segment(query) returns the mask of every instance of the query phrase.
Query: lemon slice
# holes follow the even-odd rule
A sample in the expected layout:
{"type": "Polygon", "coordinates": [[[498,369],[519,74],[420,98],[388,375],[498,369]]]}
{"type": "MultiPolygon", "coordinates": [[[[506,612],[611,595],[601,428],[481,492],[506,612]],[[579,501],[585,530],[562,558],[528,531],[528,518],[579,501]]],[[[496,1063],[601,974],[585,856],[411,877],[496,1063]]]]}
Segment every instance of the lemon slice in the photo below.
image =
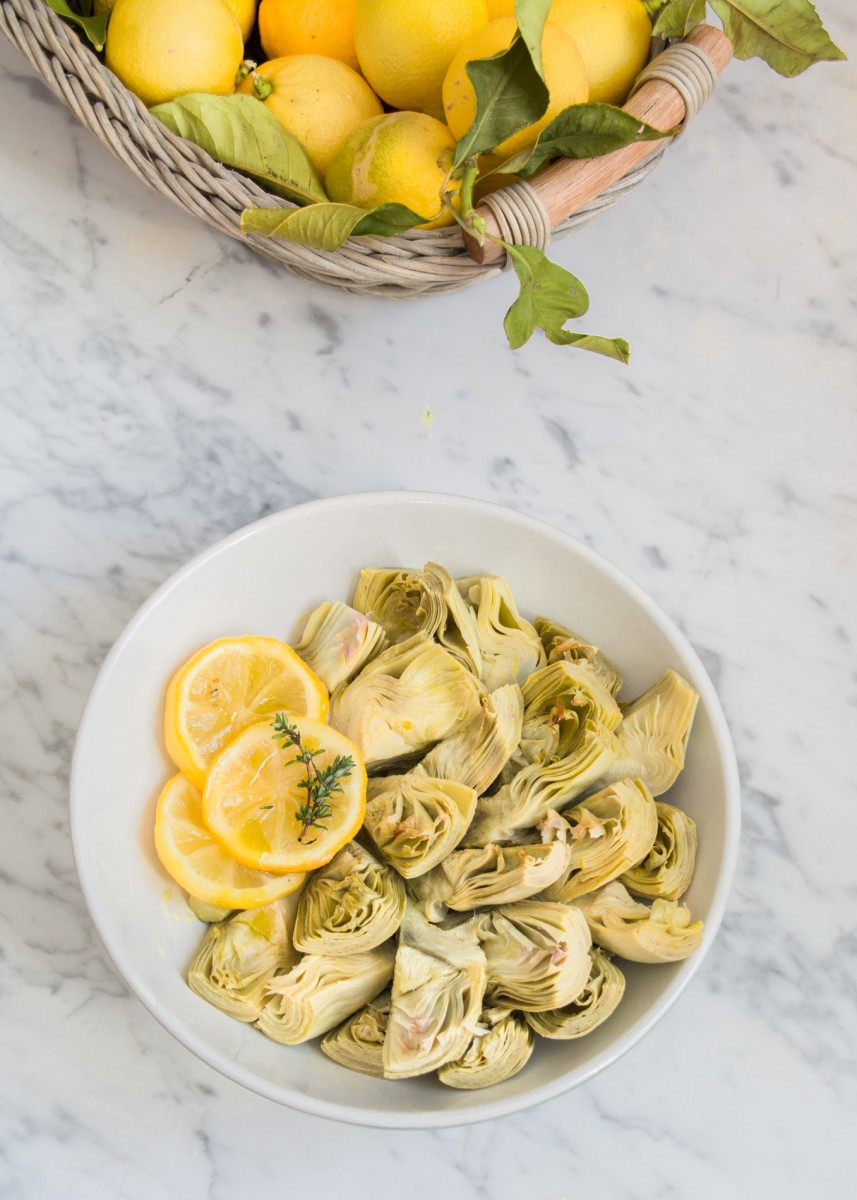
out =
{"type": "Polygon", "coordinates": [[[299,786],[307,777],[306,766],[297,760],[296,747],[279,744],[270,722],[262,722],[242,731],[212,764],[203,796],[203,814],[208,827],[236,861],[258,869],[274,871],[309,871],[326,863],[360,829],[365,813],[366,773],[362,757],[353,743],[329,726],[305,717],[291,717],[304,747],[320,754],[312,760],[319,772],[330,766],[337,756],[351,756],[353,767],[329,798],[330,814],[320,822],[327,828],[305,827],[297,812],[307,800],[307,791],[299,786]]]}
{"type": "Polygon", "coordinates": [[[305,880],[304,873],[276,874],[250,869],[235,862],[214,838],[204,823],[200,793],[188,779],[179,773],[167,783],[158,802],[155,826],[155,846],[162,864],[175,881],[197,900],[224,909],[249,909],[263,906],[298,889],[305,880]]]}
{"type": "Polygon", "coordinates": [[[328,710],[328,695],[323,683],[303,662],[291,647],[272,637],[242,636],[221,639],[202,648],[179,669],[168,685],[165,706],[165,739],[167,751],[175,764],[198,788],[203,789],[209,764],[240,730],[280,711],[326,720],[328,710]]]}

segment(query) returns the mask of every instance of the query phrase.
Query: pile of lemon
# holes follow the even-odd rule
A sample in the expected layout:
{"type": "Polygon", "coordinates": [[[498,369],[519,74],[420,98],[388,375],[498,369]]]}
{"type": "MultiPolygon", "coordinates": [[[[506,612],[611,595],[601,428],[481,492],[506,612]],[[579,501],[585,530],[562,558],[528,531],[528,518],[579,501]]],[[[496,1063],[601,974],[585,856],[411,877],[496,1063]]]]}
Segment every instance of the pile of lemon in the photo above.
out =
{"type": "Polygon", "coordinates": [[[198,903],[220,909],[247,909],[263,906],[298,889],[307,872],[325,864],[359,830],[365,814],[366,772],[358,749],[326,722],[330,700],[323,684],[288,645],[272,637],[246,636],[221,639],[202,648],[177,671],[167,689],[164,719],[165,748],[179,771],[166,785],[157,804],[154,846],[169,875],[198,903]],[[294,746],[285,746],[274,736],[273,719],[282,712],[299,732],[303,746],[317,753],[313,763],[322,771],[338,756],[350,757],[354,764],[332,799],[331,814],[304,838],[298,812],[308,795],[301,785],[307,773],[294,746]]]}
{"type": "MultiPolygon", "coordinates": [[[[106,64],[149,106],[192,92],[254,94],[300,142],[325,183],[329,199],[368,208],[387,202],[400,202],[421,215],[433,214],[427,228],[453,220],[438,196],[456,189],[449,177],[455,144],[472,125],[476,98],[464,65],[508,49],[517,32],[513,0],[262,0],[256,13],[256,0],[115,0],[106,38],[106,64]],[[267,62],[245,66],[245,41],[257,34],[267,62]]],[[[621,104],[650,53],[651,25],[643,0],[553,0],[543,34],[542,55],[550,102],[546,115],[496,148],[503,158],[526,147],[564,107],[589,100],[621,104]]]]}

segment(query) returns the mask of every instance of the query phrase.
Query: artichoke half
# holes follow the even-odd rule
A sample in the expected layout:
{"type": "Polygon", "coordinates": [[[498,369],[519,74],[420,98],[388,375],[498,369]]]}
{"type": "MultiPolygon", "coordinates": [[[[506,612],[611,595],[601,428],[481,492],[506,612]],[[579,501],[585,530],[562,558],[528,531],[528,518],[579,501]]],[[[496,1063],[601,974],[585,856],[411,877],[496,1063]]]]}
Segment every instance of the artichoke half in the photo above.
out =
{"type": "Polygon", "coordinates": [[[364,826],[382,858],[404,878],[414,878],[427,873],[447,856],[460,842],[472,819],[476,804],[476,793],[473,788],[451,780],[420,775],[415,772],[369,780],[364,826]]]}
{"type": "Polygon", "coordinates": [[[321,1049],[332,1060],[352,1070],[378,1078],[383,1078],[382,1050],[390,1009],[390,991],[384,991],[364,1008],[335,1029],[326,1034],[321,1043],[321,1049]]]}
{"type": "Polygon", "coordinates": [[[263,1008],[267,983],[276,975],[292,966],[299,957],[292,945],[291,928],[294,917],[295,900],[290,896],[263,907],[239,912],[229,919],[210,926],[188,971],[188,984],[196,994],[228,1015],[240,1021],[251,1022],[258,1018],[263,1008]]]}
{"type": "Polygon", "coordinates": [[[515,684],[499,688],[483,697],[480,713],[460,730],[437,744],[413,770],[412,775],[427,775],[440,779],[452,779],[473,788],[478,796],[484,793],[500,774],[521,739],[523,715],[523,696],[520,688],[515,684]]]}
{"type": "Polygon", "coordinates": [[[330,724],[356,744],[369,768],[422,755],[436,742],[446,737],[479,714],[483,689],[476,678],[449,653],[421,633],[391,647],[372,660],[351,682],[336,690],[331,699],[330,724]]]}
{"type": "Polygon", "coordinates": [[[570,1003],[582,992],[590,975],[591,964],[589,954],[592,941],[584,916],[573,907],[537,900],[526,900],[478,914],[473,919],[473,925],[486,956],[488,967],[488,1000],[490,1004],[531,1011],[553,1010],[570,1003]]]}
{"type": "Polygon", "coordinates": [[[539,667],[545,664],[545,653],[536,630],[518,611],[506,580],[499,576],[483,575],[458,579],[456,583],[461,593],[475,610],[475,628],[482,659],[481,679],[487,688],[492,691],[506,684],[517,682],[521,684],[539,667]]]}
{"type": "Polygon", "coordinates": [[[496,1084],[514,1075],[524,1067],[532,1054],[534,1038],[527,1024],[519,1014],[500,1008],[489,1008],[484,1010],[470,1044],[460,1058],[441,1067],[438,1072],[439,1080],[446,1085],[462,1089],[478,1089],[496,1084]]]}
{"type": "Polygon", "coordinates": [[[649,898],[679,899],[689,887],[694,870],[697,844],[696,826],[692,819],[680,809],[661,801],[655,801],[658,826],[653,846],[642,860],[621,875],[620,880],[630,892],[649,898]]]}
{"type": "Polygon", "coordinates": [[[352,678],[368,661],[386,646],[386,637],[383,628],[363,614],[338,601],[322,603],[308,618],[301,641],[293,649],[324,683],[329,693],[352,678]]]}
{"type": "Polygon", "coordinates": [[[452,854],[435,870],[438,876],[436,896],[451,910],[466,911],[490,905],[511,904],[540,893],[567,870],[571,847],[559,839],[547,843],[507,846],[491,845],[459,851],[452,854]]]}
{"type": "Polygon", "coordinates": [[[474,819],[464,838],[466,846],[483,846],[493,842],[505,842],[515,837],[517,831],[533,828],[564,801],[571,801],[598,782],[612,760],[612,732],[588,720],[574,748],[566,756],[543,762],[533,762],[492,795],[478,799],[474,819]]]}
{"type": "Polygon", "coordinates": [[[469,924],[447,930],[431,925],[416,907],[409,904],[400,931],[391,995],[391,1006],[383,1049],[383,1070],[386,1077],[403,1078],[425,1074],[461,1057],[465,1053],[478,1023],[487,980],[486,958],[469,924]]]}
{"type": "Polygon", "coordinates": [[[341,849],[327,865],[312,874],[300,897],[293,935],[294,946],[302,952],[330,955],[350,955],[374,948],[387,940],[396,932],[403,917],[406,898],[402,881],[396,873],[378,860],[357,842],[351,842],[341,849]]]}
{"type": "Polygon", "coordinates": [[[676,671],[668,670],[643,694],[623,709],[623,717],[614,734],[613,762],[603,776],[605,784],[624,778],[640,778],[655,797],[660,796],[672,786],[685,764],[685,751],[699,697],[698,693],[676,671]]]}
{"type": "Polygon", "coordinates": [[[389,942],[372,950],[346,955],[307,954],[287,973],[273,977],[267,984],[265,1005],[256,1023],[258,1028],[270,1038],[283,1044],[298,1044],[326,1033],[377,996],[389,984],[395,959],[394,943],[389,942]]]}
{"type": "Polygon", "coordinates": [[[691,923],[689,910],[682,904],[658,898],[650,907],[633,899],[621,882],[613,881],[598,891],[572,901],[572,905],[584,916],[595,944],[627,960],[642,963],[674,962],[686,958],[699,949],[702,940],[703,922],[691,923]]]}
{"type": "Polygon", "coordinates": [[[646,856],[653,846],[658,826],[655,801],[641,780],[625,780],[609,786],[572,808],[563,810],[561,814],[570,827],[570,850],[569,867],[564,876],[546,890],[544,898],[565,903],[600,887],[619,876],[646,856]]]}
{"type": "Polygon", "coordinates": [[[567,628],[543,616],[536,616],[534,625],[541,639],[549,664],[561,660],[587,662],[614,696],[618,695],[621,690],[623,681],[621,674],[615,664],[595,646],[567,628]]]}
{"type": "Polygon", "coordinates": [[[591,1032],[611,1016],[622,999],[625,988],[625,976],[613,963],[610,955],[597,947],[592,947],[590,951],[591,969],[589,979],[579,996],[568,1005],[554,1010],[535,1012],[526,1012],[524,1016],[531,1029],[541,1036],[556,1040],[569,1040],[581,1037],[591,1032]]]}

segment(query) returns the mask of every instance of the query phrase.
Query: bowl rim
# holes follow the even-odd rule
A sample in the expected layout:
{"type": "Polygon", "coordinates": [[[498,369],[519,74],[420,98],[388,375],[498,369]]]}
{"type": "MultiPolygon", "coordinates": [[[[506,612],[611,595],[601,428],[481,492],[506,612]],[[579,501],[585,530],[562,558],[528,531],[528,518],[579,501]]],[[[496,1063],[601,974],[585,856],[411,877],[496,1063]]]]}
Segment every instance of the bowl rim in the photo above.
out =
{"type": "Polygon", "coordinates": [[[243,526],[196,554],[161,583],[136,611],[108,652],[93,683],[79,724],[71,765],[69,787],[70,830],[76,869],[90,917],[115,969],[151,1015],[195,1056],[231,1080],[268,1099],[309,1114],[363,1126],[394,1129],[446,1128],[481,1122],[523,1111],[559,1096],[594,1077],[638,1044],[674,1005],[704,962],[722,921],[737,862],[741,821],[740,784],[737,762],[724,712],[708,672],[686,635],[666,612],[627,574],[579,538],[546,521],[493,502],[449,493],[395,489],[349,493],[313,500],[276,511],[243,526]],[[700,693],[709,717],[725,780],[724,853],[706,924],[707,935],[699,951],[683,963],[673,983],[642,1019],[585,1068],[565,1074],[524,1094],[502,1100],[489,1101],[467,1110],[395,1113],[318,1099],[266,1080],[216,1050],[167,1011],[106,926],[88,869],[88,835],[85,825],[81,778],[83,753],[102,693],[115,663],[153,609],[200,567],[265,527],[300,520],[309,514],[358,505],[369,508],[389,504],[442,506],[506,520],[520,529],[551,538],[584,559],[627,593],[696,667],[700,693]]]}

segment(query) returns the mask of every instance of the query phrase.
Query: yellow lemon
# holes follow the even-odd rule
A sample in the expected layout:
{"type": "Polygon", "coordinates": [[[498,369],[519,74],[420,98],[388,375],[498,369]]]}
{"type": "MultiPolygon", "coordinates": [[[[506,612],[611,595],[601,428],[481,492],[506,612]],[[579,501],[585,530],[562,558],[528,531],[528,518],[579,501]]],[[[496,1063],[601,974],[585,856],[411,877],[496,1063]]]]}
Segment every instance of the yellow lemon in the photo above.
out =
{"type": "Polygon", "coordinates": [[[364,79],[343,62],[313,53],[277,58],[260,66],[240,84],[238,91],[257,95],[275,115],[284,127],[300,141],[316,169],[322,174],[346,137],[365,120],[383,114],[383,107],[364,79]]]}
{"type": "Polygon", "coordinates": [[[487,0],[487,4],[489,20],[493,20],[499,17],[508,16],[514,16],[515,12],[515,0],[487,0]]]}
{"type": "Polygon", "coordinates": [[[222,95],[233,93],[236,74],[243,57],[243,41],[238,23],[226,0],[116,0],[108,27],[105,54],[106,65],[149,107],[190,92],[207,92],[222,95]]]}
{"type": "Polygon", "coordinates": [[[169,875],[197,901],[223,909],[245,909],[261,907],[296,890],[305,880],[304,873],[276,874],[247,868],[236,863],[213,837],[204,823],[200,792],[180,773],[168,782],[159,799],[155,825],[155,842],[158,855],[169,875]]]}
{"type": "Polygon", "coordinates": [[[446,126],[428,115],[414,112],[396,112],[363,123],[344,142],[328,167],[326,175],[326,189],[331,200],[367,208],[384,203],[400,203],[422,216],[430,218],[420,227],[432,228],[452,223],[453,218],[443,205],[443,192],[459,193],[460,180],[450,180],[455,142],[446,126]]]}
{"type": "Polygon", "coordinates": [[[317,54],[337,59],[358,70],[358,65],[354,37],[354,14],[357,0],[261,0],[259,11],[260,38],[265,53],[270,59],[299,54],[317,54]]]}
{"type": "MultiPolygon", "coordinates": [[[[515,154],[533,143],[542,129],[562,110],[570,105],[585,102],[588,97],[588,81],[583,61],[574,41],[557,27],[548,22],[543,29],[542,52],[545,81],[550,95],[548,109],[541,119],[510,137],[495,148],[496,153],[504,157],[515,154]]],[[[494,20],[473,35],[461,46],[453,59],[443,84],[443,99],[448,125],[456,139],[460,139],[471,126],[475,112],[475,92],[466,71],[467,62],[489,57],[509,47],[518,29],[513,17],[502,17],[494,20]]]]}
{"type": "Polygon", "coordinates": [[[246,42],[253,28],[256,15],[256,0],[226,0],[235,16],[241,30],[243,40],[246,42]]]}
{"type": "Polygon", "coordinates": [[[325,720],[328,712],[328,696],[324,685],[288,645],[270,637],[244,636],[220,639],[202,648],[178,670],[168,685],[165,704],[164,732],[167,751],[178,768],[201,790],[211,761],[242,729],[282,710],[325,720]]]}
{"type": "Polygon", "coordinates": [[[313,752],[312,769],[322,773],[339,757],[350,757],[353,764],[349,773],[339,780],[340,787],[329,798],[329,813],[320,820],[320,826],[309,826],[300,811],[309,793],[300,785],[307,780],[307,769],[294,746],[281,745],[270,722],[261,722],[242,731],[211,766],[203,796],[203,816],[211,832],[237,861],[254,869],[282,872],[308,871],[325,864],[359,830],[365,814],[366,770],[358,750],[346,737],[331,727],[304,717],[289,717],[300,734],[302,746],[313,752]]]}
{"type": "Polygon", "coordinates": [[[648,61],[651,47],[652,25],[642,0],[553,0],[550,12],[550,21],[556,24],[575,40],[587,71],[591,101],[621,105],[626,99],[636,77],[648,61]]]}
{"type": "Polygon", "coordinates": [[[355,20],[355,43],[361,70],[375,91],[387,104],[396,109],[425,111],[436,117],[442,117],[441,87],[448,67],[460,44],[488,20],[486,0],[357,0],[355,20]]]}

